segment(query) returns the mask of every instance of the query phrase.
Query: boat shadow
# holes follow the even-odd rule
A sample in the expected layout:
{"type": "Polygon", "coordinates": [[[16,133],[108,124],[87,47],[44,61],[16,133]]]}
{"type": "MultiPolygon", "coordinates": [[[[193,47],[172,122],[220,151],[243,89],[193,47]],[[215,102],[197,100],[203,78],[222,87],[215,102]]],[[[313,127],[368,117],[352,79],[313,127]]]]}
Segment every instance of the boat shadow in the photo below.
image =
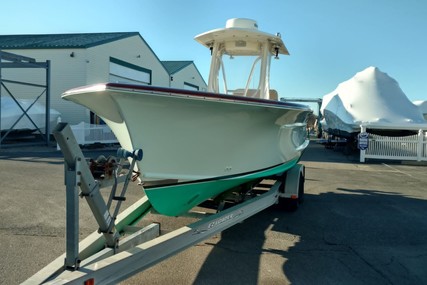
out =
{"type": "Polygon", "coordinates": [[[337,189],[339,193],[325,193],[317,195],[306,194],[304,204],[295,212],[286,212],[276,207],[272,207],[223,232],[218,242],[213,244],[213,248],[196,277],[194,284],[270,284],[393,284],[397,283],[412,284],[427,284],[427,276],[423,268],[427,268],[427,244],[425,239],[427,232],[425,217],[427,213],[427,200],[406,197],[392,192],[379,191],[372,189],[342,189],[337,189]]]}
{"type": "MultiPolygon", "coordinates": [[[[3,161],[12,161],[25,162],[38,163],[60,165],[64,163],[64,157],[61,151],[56,149],[56,147],[48,146],[27,146],[25,147],[4,148],[0,149],[0,163],[3,161]]],[[[99,155],[110,156],[114,156],[117,152],[117,148],[101,148],[96,149],[92,148],[81,149],[86,159],[94,158],[95,160],[99,155]]]]}
{"type": "Polygon", "coordinates": [[[26,162],[41,164],[47,164],[60,165],[64,163],[62,156],[55,153],[43,153],[23,152],[0,152],[0,163],[6,163],[7,161],[26,162]]]}

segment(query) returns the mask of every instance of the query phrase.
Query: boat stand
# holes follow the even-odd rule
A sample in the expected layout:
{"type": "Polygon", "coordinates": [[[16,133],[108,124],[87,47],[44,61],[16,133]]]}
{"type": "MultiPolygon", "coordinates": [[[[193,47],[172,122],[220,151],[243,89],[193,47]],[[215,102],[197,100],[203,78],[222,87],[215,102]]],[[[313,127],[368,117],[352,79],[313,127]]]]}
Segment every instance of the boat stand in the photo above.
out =
{"type": "Polygon", "coordinates": [[[304,180],[304,167],[298,164],[281,177],[262,184],[267,190],[258,195],[253,195],[241,203],[214,214],[205,215],[198,221],[161,236],[159,224],[152,224],[143,228],[133,227],[152,207],[146,196],[118,215],[121,202],[125,199],[126,188],[133,175],[135,161],[142,159],[142,150],[130,151],[118,150],[119,162],[107,160],[107,164],[111,163],[116,164],[114,168],[106,167],[96,180],[93,169],[97,167],[88,166],[68,124],[60,122],[53,133],[64,155],[65,167],[66,201],[66,252],[22,284],[114,284],[126,279],[147,268],[244,220],[282,200],[288,203],[294,209],[302,201],[304,180]],[[78,196],[85,197],[100,229],[78,243],[78,196]],[[100,193],[100,187],[113,186],[107,204],[100,193]],[[120,196],[116,196],[116,189],[119,183],[124,183],[120,196]],[[131,157],[130,167],[125,170],[123,165],[131,157]],[[109,211],[113,200],[117,202],[114,211],[109,211]],[[127,237],[122,236],[126,231],[127,237]]]}

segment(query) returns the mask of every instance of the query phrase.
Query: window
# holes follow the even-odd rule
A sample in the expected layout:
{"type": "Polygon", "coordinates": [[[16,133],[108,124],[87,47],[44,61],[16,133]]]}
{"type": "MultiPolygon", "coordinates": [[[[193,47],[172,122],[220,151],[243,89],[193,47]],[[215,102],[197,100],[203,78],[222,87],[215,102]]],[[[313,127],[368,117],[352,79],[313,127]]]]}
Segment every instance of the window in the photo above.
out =
{"type": "Polygon", "coordinates": [[[138,84],[151,85],[152,80],[151,79],[152,75],[152,71],[136,65],[114,58],[110,57],[110,68],[109,81],[116,83],[123,83],[138,84]]]}
{"type": "Polygon", "coordinates": [[[185,82],[184,83],[184,89],[187,90],[194,90],[198,91],[199,89],[199,87],[195,85],[185,82]]]}

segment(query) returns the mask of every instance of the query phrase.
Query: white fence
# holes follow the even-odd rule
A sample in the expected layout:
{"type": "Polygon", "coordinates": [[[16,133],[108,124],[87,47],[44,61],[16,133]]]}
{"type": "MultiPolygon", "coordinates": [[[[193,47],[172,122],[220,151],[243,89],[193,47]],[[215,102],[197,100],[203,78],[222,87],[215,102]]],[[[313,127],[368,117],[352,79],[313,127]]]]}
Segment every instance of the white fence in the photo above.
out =
{"type": "Polygon", "coordinates": [[[368,146],[366,150],[360,150],[360,162],[365,162],[366,158],[379,159],[406,160],[427,161],[427,131],[420,129],[417,134],[409,136],[399,137],[395,137],[381,136],[373,134],[369,134],[368,142],[368,146]]]}
{"type": "Polygon", "coordinates": [[[107,125],[100,125],[90,124],[83,122],[76,125],[70,125],[72,131],[79,145],[89,145],[97,143],[106,144],[118,143],[118,141],[114,134],[111,130],[107,125]]]}

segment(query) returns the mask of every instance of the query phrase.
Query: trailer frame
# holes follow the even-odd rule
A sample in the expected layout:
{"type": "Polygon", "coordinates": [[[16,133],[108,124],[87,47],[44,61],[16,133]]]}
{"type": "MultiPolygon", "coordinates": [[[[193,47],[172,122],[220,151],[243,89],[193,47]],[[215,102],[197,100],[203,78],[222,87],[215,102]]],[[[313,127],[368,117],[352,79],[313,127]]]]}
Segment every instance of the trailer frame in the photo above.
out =
{"type": "Polygon", "coordinates": [[[155,223],[142,228],[136,228],[132,226],[153,208],[145,195],[144,197],[117,216],[117,207],[124,198],[124,194],[131,177],[136,160],[142,159],[142,150],[128,151],[120,149],[117,154],[126,160],[131,157],[130,166],[126,175],[115,174],[111,180],[96,180],[88,166],[68,124],[60,122],[53,133],[64,155],[66,195],[66,252],[22,284],[113,284],[126,279],[147,268],[238,223],[275,204],[283,204],[286,209],[296,210],[299,204],[303,202],[305,169],[303,165],[298,164],[280,176],[272,177],[267,183],[263,183],[264,191],[259,194],[246,197],[243,202],[224,209],[215,213],[199,213],[195,214],[203,218],[164,235],[160,235],[160,225],[155,223]],[[84,197],[87,201],[92,212],[99,225],[99,229],[79,243],[78,238],[78,209],[79,197],[84,197]],[[112,192],[116,193],[116,188],[119,183],[124,183],[121,196],[110,195],[109,202],[105,202],[99,191],[101,187],[113,185],[112,192]],[[111,200],[115,197],[117,201],[114,213],[110,210],[111,200]],[[121,237],[124,232],[129,234],[125,237],[121,237]]]}

